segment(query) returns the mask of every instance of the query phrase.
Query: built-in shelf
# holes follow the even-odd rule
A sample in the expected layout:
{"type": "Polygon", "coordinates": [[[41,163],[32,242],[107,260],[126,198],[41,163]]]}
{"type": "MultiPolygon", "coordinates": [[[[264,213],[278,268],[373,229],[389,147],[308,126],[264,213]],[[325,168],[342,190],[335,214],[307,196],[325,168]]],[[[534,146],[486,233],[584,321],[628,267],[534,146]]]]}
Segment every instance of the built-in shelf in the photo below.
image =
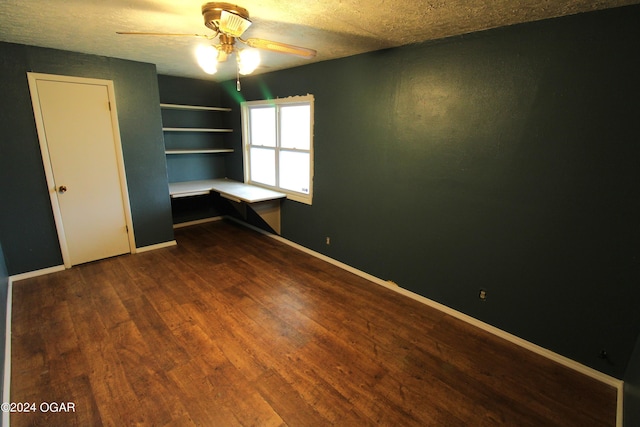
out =
{"type": "Polygon", "coordinates": [[[164,152],[168,155],[191,154],[206,154],[227,153],[231,153],[235,150],[226,148],[224,149],[169,149],[164,152]]]}
{"type": "Polygon", "coordinates": [[[229,112],[233,110],[230,108],[222,107],[200,106],[188,105],[176,104],[160,103],[161,108],[169,109],[188,110],[214,111],[225,111],[229,112]]]}
{"type": "Polygon", "coordinates": [[[183,128],[167,127],[162,129],[164,130],[162,131],[169,132],[226,132],[228,133],[233,132],[233,129],[221,128],[183,128]]]}
{"type": "MultiPolygon", "coordinates": [[[[192,174],[188,171],[192,166],[195,173],[204,176],[224,176],[225,166],[224,156],[234,153],[234,149],[224,147],[229,144],[228,137],[234,130],[225,126],[229,126],[222,115],[232,112],[232,108],[196,105],[161,103],[162,115],[164,124],[162,128],[165,138],[165,154],[167,161],[168,177],[170,181],[177,177],[192,174]]],[[[186,183],[170,183],[171,199],[177,199],[184,197],[209,194],[212,190],[210,181],[194,181],[186,183]],[[203,182],[207,185],[201,188],[203,182]]],[[[199,215],[205,212],[211,212],[212,207],[203,208],[202,201],[192,204],[176,202],[175,206],[178,211],[187,209],[182,214],[192,210],[195,215],[199,215]]]]}

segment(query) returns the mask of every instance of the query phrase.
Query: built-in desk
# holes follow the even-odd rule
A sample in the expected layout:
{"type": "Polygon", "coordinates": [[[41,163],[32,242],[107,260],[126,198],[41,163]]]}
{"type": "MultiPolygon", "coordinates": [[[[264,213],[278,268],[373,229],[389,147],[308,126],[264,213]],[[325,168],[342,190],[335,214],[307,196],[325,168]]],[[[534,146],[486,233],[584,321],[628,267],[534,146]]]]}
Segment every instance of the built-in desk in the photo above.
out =
{"type": "Polygon", "coordinates": [[[280,235],[280,199],[286,198],[286,194],[256,186],[236,181],[225,179],[212,179],[210,180],[204,180],[169,183],[169,193],[172,198],[177,198],[194,196],[207,194],[211,192],[217,192],[223,197],[231,201],[234,206],[242,216],[246,219],[246,208],[247,206],[254,211],[270,226],[280,235]]]}

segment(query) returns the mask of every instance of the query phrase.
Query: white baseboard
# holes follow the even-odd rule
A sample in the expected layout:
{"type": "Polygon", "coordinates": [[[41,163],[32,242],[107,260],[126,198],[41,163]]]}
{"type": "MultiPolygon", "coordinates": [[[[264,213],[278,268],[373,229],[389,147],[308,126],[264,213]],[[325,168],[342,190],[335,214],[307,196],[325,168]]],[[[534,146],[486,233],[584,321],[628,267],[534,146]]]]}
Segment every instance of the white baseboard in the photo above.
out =
{"type": "Polygon", "coordinates": [[[65,270],[65,265],[61,265],[38,270],[36,270],[19,274],[10,276],[10,280],[13,282],[16,282],[20,280],[23,280],[39,276],[61,271],[65,270]]]}
{"type": "Polygon", "coordinates": [[[141,253],[151,251],[168,247],[176,246],[177,242],[174,240],[170,241],[169,241],[157,244],[142,247],[136,248],[136,252],[134,253],[141,253]]]}
{"type": "Polygon", "coordinates": [[[232,217],[227,218],[231,220],[294,248],[311,255],[379,285],[408,297],[445,313],[526,349],[610,386],[617,389],[617,408],[616,427],[623,427],[623,412],[624,382],[552,351],[537,345],[491,325],[444,305],[384,280],[374,276],[282,237],[266,231],[247,223],[232,217]]]}
{"type": "MultiPolygon", "coordinates": [[[[10,395],[11,371],[11,335],[12,327],[11,329],[12,321],[12,294],[13,284],[11,276],[8,281],[6,312],[5,350],[4,359],[4,374],[3,383],[2,402],[11,402],[10,395]]],[[[7,411],[2,411],[1,425],[4,427],[9,427],[10,423],[10,413],[7,411]]]]}
{"type": "MultiPolygon", "coordinates": [[[[44,275],[65,270],[67,268],[63,265],[56,266],[47,268],[23,273],[10,276],[10,279],[14,282],[44,275]]],[[[136,248],[134,253],[140,253],[177,245],[176,240],[169,241],[149,246],[136,248]]]]}

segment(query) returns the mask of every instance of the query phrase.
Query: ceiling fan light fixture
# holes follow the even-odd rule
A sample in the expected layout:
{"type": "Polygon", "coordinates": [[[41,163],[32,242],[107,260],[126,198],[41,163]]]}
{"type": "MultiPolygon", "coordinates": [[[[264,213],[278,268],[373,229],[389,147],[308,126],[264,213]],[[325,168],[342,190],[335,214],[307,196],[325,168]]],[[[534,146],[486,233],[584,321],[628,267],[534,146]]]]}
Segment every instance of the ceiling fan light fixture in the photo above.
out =
{"type": "Polygon", "coordinates": [[[241,75],[247,75],[252,73],[259,66],[260,62],[260,55],[258,49],[246,48],[238,51],[238,70],[241,75]]]}
{"type": "Polygon", "coordinates": [[[256,38],[242,39],[241,35],[251,26],[248,10],[237,5],[221,2],[210,2],[202,5],[202,12],[205,26],[213,31],[214,35],[139,32],[116,32],[120,34],[129,34],[159,36],[178,36],[201,37],[211,41],[217,39],[219,43],[212,45],[201,45],[196,50],[196,58],[199,65],[205,73],[216,74],[218,63],[224,63],[230,55],[236,54],[237,87],[239,91],[239,76],[250,74],[256,70],[260,63],[260,56],[258,51],[253,48],[279,53],[295,55],[308,59],[315,57],[317,53],[315,50],[283,43],[256,38]],[[240,50],[237,46],[236,41],[240,41],[249,48],[240,50]]]}
{"type": "Polygon", "coordinates": [[[216,48],[210,45],[199,45],[196,51],[196,56],[198,64],[202,68],[205,73],[210,74],[214,74],[217,72],[218,56],[219,52],[216,48]]]}
{"type": "Polygon", "coordinates": [[[217,48],[218,51],[217,56],[217,62],[219,63],[224,62],[227,60],[229,53],[228,53],[224,50],[219,48],[219,45],[217,48]]]}

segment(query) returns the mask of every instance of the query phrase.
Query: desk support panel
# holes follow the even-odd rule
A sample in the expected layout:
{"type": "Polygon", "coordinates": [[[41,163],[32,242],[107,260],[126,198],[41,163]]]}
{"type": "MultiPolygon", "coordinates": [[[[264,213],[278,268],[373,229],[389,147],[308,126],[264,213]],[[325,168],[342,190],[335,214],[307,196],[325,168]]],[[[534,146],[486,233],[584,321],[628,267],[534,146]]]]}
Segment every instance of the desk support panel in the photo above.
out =
{"type": "Polygon", "coordinates": [[[281,234],[280,219],[280,199],[249,203],[245,203],[225,197],[246,222],[248,218],[247,209],[248,208],[252,210],[270,227],[279,235],[281,234]]]}
{"type": "Polygon", "coordinates": [[[281,234],[280,223],[280,200],[268,200],[247,205],[252,209],[279,235],[281,234]]]}

